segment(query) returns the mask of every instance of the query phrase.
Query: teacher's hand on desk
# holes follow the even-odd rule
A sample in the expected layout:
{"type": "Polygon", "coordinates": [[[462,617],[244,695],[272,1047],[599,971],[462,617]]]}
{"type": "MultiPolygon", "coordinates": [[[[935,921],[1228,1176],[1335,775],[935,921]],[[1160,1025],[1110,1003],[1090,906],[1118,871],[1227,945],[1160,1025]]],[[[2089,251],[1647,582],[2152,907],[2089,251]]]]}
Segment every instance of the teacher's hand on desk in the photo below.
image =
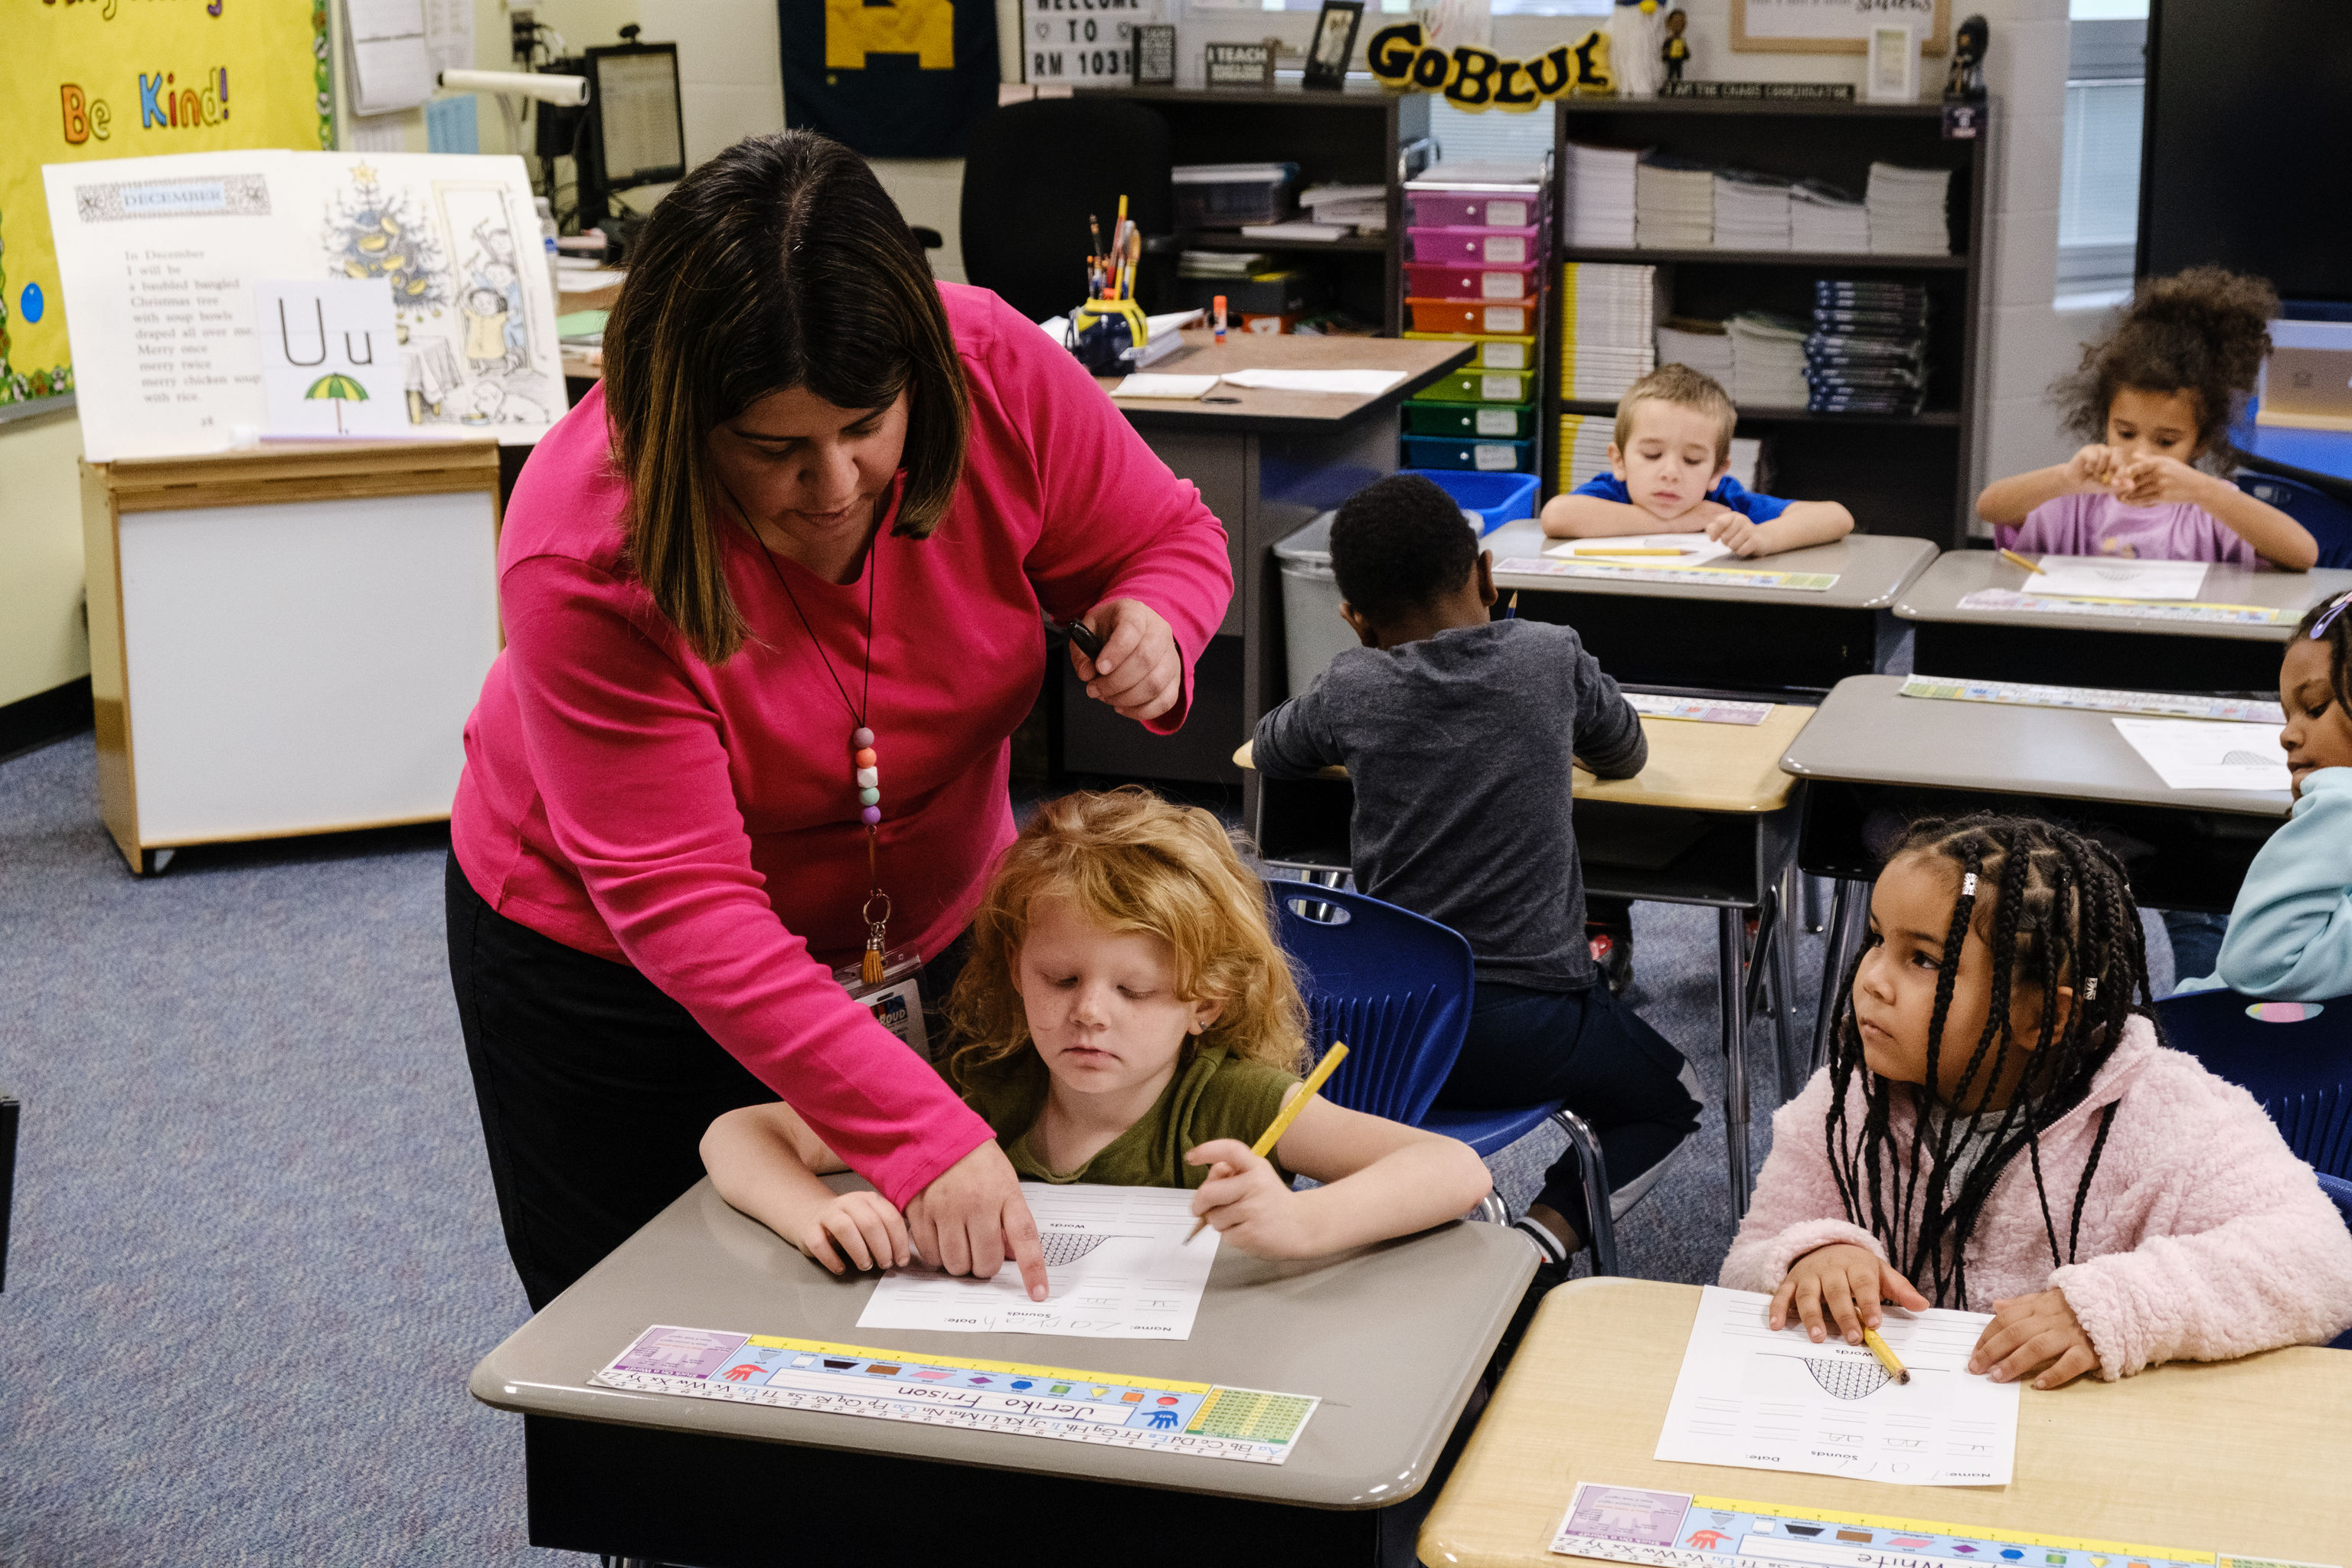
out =
{"type": "Polygon", "coordinates": [[[981,1144],[942,1173],[910,1201],[905,1213],[916,1249],[926,1259],[951,1274],[969,1274],[982,1280],[995,1276],[1009,1251],[1033,1300],[1045,1300],[1047,1277],[1037,1227],[1021,1194],[1019,1178],[1003,1151],[992,1141],[981,1144]]]}
{"type": "Polygon", "coordinates": [[[1085,616],[1085,622],[1103,641],[1100,659],[1091,659],[1074,644],[1071,650],[1072,666],[1087,683],[1087,694],[1112,706],[1122,716],[1143,722],[1161,716],[1178,701],[1182,691],[1183,661],[1167,620],[1139,600],[1125,598],[1105,602],[1085,616]]]}

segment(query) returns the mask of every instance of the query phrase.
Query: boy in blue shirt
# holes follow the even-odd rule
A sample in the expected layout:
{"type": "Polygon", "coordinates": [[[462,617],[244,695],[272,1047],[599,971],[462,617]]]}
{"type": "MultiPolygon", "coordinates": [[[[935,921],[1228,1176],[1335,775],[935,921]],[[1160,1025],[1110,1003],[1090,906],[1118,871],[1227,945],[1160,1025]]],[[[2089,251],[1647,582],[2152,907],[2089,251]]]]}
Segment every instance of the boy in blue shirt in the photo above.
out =
{"type": "Polygon", "coordinates": [[[1837,541],[1853,530],[1853,518],[1844,506],[1829,501],[1790,501],[1748,491],[1727,472],[1737,412],[1718,383],[1682,363],[1668,363],[1638,380],[1620,400],[1609,457],[1613,470],[1549,501],[1541,511],[1542,530],[1555,538],[1587,538],[1702,531],[1738,556],[1758,556],[1837,541]]]}

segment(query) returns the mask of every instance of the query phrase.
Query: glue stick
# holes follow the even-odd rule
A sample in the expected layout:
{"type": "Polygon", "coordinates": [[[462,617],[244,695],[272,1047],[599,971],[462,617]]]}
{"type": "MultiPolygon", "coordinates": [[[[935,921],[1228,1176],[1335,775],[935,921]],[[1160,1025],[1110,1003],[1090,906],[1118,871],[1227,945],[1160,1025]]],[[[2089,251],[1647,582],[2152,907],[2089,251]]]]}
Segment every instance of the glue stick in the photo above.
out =
{"type": "Polygon", "coordinates": [[[1227,312],[1226,297],[1220,295],[1213,298],[1213,325],[1214,338],[1217,344],[1223,345],[1225,340],[1227,326],[1227,312]]]}

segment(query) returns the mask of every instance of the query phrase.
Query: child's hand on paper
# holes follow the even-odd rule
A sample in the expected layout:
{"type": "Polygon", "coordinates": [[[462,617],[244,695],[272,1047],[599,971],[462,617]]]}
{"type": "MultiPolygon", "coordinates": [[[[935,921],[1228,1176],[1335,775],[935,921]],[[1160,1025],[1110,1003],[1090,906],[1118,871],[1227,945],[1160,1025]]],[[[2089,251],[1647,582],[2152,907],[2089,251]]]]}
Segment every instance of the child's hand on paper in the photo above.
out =
{"type": "Polygon", "coordinates": [[[1848,1344],[1861,1344],[1864,1327],[1877,1328],[1882,1322],[1881,1301],[1886,1299],[1913,1310],[1927,1310],[1930,1304],[1906,1279],[1865,1247],[1849,1243],[1820,1247],[1797,1258],[1767,1309],[1769,1327],[1777,1331],[1789,1324],[1792,1315],[1801,1320],[1813,1342],[1823,1342],[1829,1331],[1824,1317],[1831,1319],[1848,1344]]]}
{"type": "Polygon", "coordinates": [[[2167,503],[2200,503],[2216,481],[2212,478],[2172,457],[2149,455],[2114,468],[2109,479],[2110,489],[2125,504],[2141,506],[2167,503]]]}
{"type": "Polygon", "coordinates": [[[2012,1381],[2042,1368],[2032,1385],[2038,1389],[2054,1389],[2099,1366],[2101,1361],[2085,1330],[2058,1288],[1995,1302],[1995,1315],[1981,1333],[1967,1367],[1970,1373],[1988,1373],[1993,1382],[2012,1381]]]}
{"type": "Polygon", "coordinates": [[[1766,541],[1764,531],[1744,515],[1733,510],[1707,503],[1713,511],[1705,523],[1705,532],[1708,538],[1722,543],[1736,556],[1749,557],[1763,553],[1766,541]]]}
{"type": "Polygon", "coordinates": [[[808,1216],[797,1232],[786,1238],[836,1276],[845,1273],[844,1253],[859,1271],[907,1265],[913,1255],[908,1229],[900,1212],[879,1194],[867,1190],[843,1193],[808,1216]]]}
{"type": "Polygon", "coordinates": [[[2106,488],[2113,475],[2120,465],[2120,457],[2114,449],[2102,444],[2091,444],[2079,448],[2066,465],[2070,477],[2077,489],[2106,488]]]}
{"type": "Polygon", "coordinates": [[[1236,1139],[1219,1139],[1207,1142],[1186,1153],[1187,1164],[1210,1164],[1210,1174],[1194,1194],[1191,1210],[1230,1242],[1253,1256],[1264,1258],[1307,1258],[1318,1253],[1297,1203],[1299,1198],[1276,1173],[1270,1163],[1236,1139]]]}

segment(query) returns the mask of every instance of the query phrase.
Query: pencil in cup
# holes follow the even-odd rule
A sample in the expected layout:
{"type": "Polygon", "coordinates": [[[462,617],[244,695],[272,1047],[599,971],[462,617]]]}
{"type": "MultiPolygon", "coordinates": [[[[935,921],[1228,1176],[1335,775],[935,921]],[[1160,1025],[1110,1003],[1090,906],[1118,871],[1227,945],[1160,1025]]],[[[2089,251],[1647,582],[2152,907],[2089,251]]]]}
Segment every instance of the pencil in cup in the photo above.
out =
{"type": "Polygon", "coordinates": [[[1911,1373],[1874,1329],[1864,1328],[1863,1334],[1864,1343],[1895,1382],[1906,1384],[1911,1381],[1911,1373]]]}
{"type": "MultiPolygon", "coordinates": [[[[1284,1108],[1255,1142],[1252,1152],[1259,1158],[1267,1157],[1307,1103],[1316,1095],[1347,1055],[1349,1049],[1343,1043],[1334,1042],[1305,1080],[1302,1089],[1284,1108]]],[[[1186,1238],[1187,1243],[1197,1237],[1208,1223],[1204,1215],[1197,1221],[1186,1238]]]]}

